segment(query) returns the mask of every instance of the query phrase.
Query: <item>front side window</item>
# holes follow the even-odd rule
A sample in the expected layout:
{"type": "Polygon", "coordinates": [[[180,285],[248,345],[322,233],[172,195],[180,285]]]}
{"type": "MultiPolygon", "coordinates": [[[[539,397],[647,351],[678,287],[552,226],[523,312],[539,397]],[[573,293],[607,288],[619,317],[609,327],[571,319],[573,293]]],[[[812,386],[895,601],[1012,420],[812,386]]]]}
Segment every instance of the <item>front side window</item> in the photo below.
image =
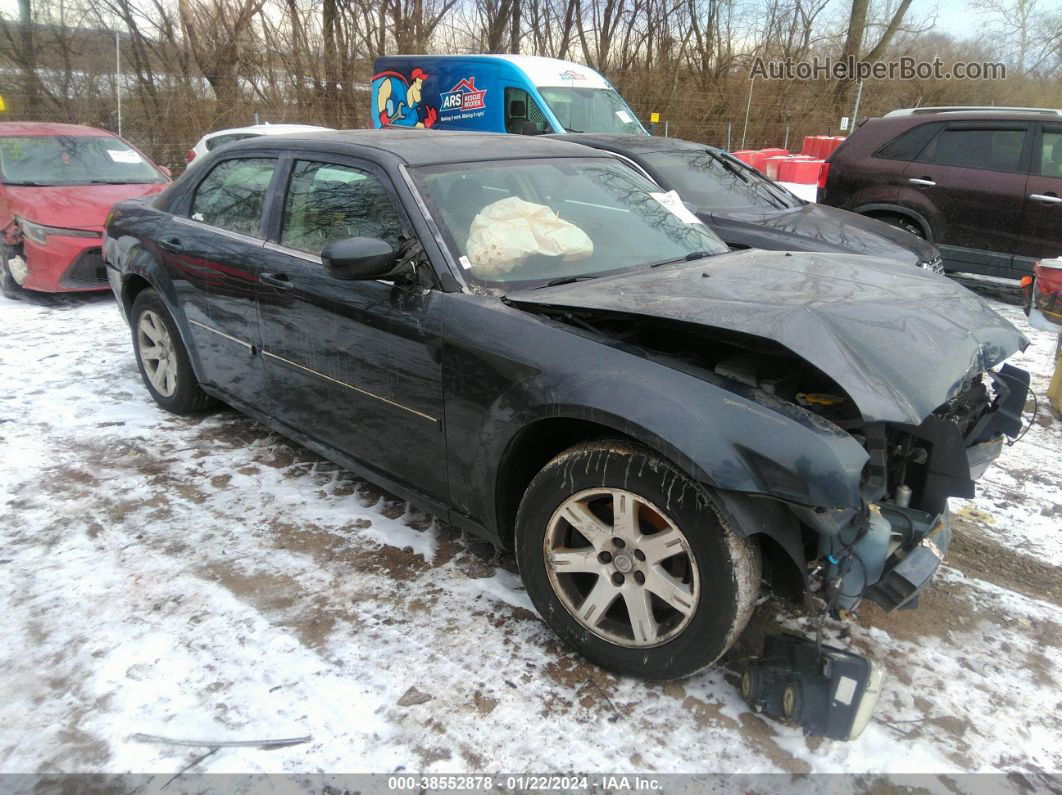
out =
{"type": "Polygon", "coordinates": [[[117,137],[107,136],[14,136],[0,138],[0,170],[5,184],[40,186],[103,184],[144,184],[165,182],[166,178],[136,150],[117,137]]]}
{"type": "Polygon", "coordinates": [[[918,158],[919,162],[1001,171],[1019,171],[1022,150],[1026,133],[1025,129],[1000,129],[996,128],[976,129],[950,128],[944,130],[932,140],[918,158]]]}
{"type": "Polygon", "coordinates": [[[633,112],[616,91],[611,89],[566,87],[539,87],[539,92],[567,132],[647,134],[633,112]]]}
{"type": "Polygon", "coordinates": [[[799,199],[755,171],[725,154],[693,149],[650,153],[644,155],[644,160],[651,170],[660,177],[661,183],[672,187],[689,202],[704,211],[721,211],[749,207],[772,209],[789,209],[802,205],[799,199]]]}
{"type": "Polygon", "coordinates": [[[1038,173],[1042,176],[1062,178],[1062,128],[1054,129],[1045,128],[1042,135],[1042,141],[1040,155],[1040,163],[1038,173]]]}
{"type": "Polygon", "coordinates": [[[552,131],[544,113],[530,94],[522,89],[509,87],[505,89],[506,127],[508,132],[516,134],[538,134],[552,131]]]}
{"type": "Polygon", "coordinates": [[[456,259],[471,279],[497,286],[524,286],[561,279],[591,277],[724,252],[727,246],[682,205],[676,194],[665,191],[624,164],[610,158],[534,159],[436,166],[417,169],[416,180],[456,259]]]}
{"type": "Polygon", "coordinates": [[[352,237],[371,237],[386,240],[397,252],[402,236],[402,225],[393,201],[381,181],[373,174],[348,166],[306,161],[296,161],[285,201],[280,242],[285,246],[308,253],[319,254],[332,242],[352,237]]]}
{"type": "Polygon", "coordinates": [[[247,158],[222,161],[200,182],[193,197],[190,214],[192,219],[223,229],[254,237],[260,237],[261,218],[272,177],[278,162],[271,158],[247,158]]]}

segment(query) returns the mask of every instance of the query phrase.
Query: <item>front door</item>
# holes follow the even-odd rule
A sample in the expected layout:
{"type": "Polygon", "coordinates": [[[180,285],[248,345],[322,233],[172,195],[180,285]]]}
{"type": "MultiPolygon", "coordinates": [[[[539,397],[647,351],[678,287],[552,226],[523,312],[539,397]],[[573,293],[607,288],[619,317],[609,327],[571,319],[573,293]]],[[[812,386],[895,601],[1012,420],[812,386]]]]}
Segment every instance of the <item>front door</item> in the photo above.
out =
{"type": "Polygon", "coordinates": [[[261,229],[266,197],[279,161],[266,157],[244,157],[221,161],[197,184],[186,215],[174,215],[159,240],[189,326],[198,360],[200,380],[241,401],[257,406],[261,404],[264,379],[257,351],[258,335],[256,299],[258,263],[264,241],[261,229]]]}
{"type": "Polygon", "coordinates": [[[319,254],[330,242],[355,236],[383,238],[397,250],[407,228],[384,175],[357,161],[329,162],[306,159],[291,161],[287,191],[262,257],[259,311],[263,355],[274,416],[317,441],[330,446],[383,475],[437,500],[447,495],[440,352],[441,306],[444,293],[374,280],[346,281],[334,278],[324,268],[319,254]]]}
{"type": "Polygon", "coordinates": [[[1020,270],[1030,272],[1033,259],[1062,257],[1062,124],[1044,124],[1033,151],[1032,170],[1027,184],[1020,247],[1016,253],[1028,260],[1018,265],[1020,270]]]}

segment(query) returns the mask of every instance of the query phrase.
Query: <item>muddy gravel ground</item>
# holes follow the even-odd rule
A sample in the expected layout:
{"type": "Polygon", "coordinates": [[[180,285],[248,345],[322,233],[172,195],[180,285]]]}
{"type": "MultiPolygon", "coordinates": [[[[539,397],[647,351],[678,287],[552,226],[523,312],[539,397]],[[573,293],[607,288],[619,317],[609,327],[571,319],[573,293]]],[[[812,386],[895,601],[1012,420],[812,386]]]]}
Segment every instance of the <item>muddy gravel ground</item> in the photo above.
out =
{"type": "MultiPolygon", "coordinates": [[[[0,299],[0,636],[0,772],[147,772],[170,776],[203,755],[202,750],[138,742],[135,733],[218,740],[310,736],[310,741],[280,749],[230,748],[211,754],[191,769],[198,772],[583,771],[938,773],[1005,771],[1020,790],[1051,786],[1045,775],[1062,770],[1062,533],[1062,425],[1043,408],[1023,440],[1005,452],[973,501],[954,501],[956,539],[946,566],[918,609],[888,615],[866,604],[854,620],[830,625],[829,636],[883,663],[888,677],[874,723],[852,744],[808,739],[796,728],[759,717],[745,708],[731,672],[769,630],[808,628],[798,609],[765,597],[740,643],[718,667],[684,681],[658,685],[612,676],[560,647],[532,611],[511,560],[229,409],[190,419],[167,415],[153,405],[136,371],[126,327],[109,296],[29,302],[0,299]]],[[[1026,329],[1034,345],[1015,362],[1030,369],[1042,404],[1051,370],[1054,337],[1026,329]]],[[[1025,328],[1018,309],[998,303],[997,309],[1025,328]]]]}

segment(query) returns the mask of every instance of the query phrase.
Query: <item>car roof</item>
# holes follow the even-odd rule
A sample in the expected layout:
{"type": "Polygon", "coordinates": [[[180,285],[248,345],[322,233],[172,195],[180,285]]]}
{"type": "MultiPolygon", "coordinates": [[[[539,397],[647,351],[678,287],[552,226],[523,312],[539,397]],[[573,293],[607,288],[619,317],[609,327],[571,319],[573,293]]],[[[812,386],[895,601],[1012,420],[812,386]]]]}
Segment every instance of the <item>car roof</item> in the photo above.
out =
{"type": "Polygon", "coordinates": [[[579,133],[551,134],[549,138],[598,148],[634,156],[645,153],[684,150],[701,150],[713,148],[703,144],[676,138],[625,134],[579,133]]]}
{"type": "Polygon", "coordinates": [[[32,122],[0,122],[0,137],[23,136],[83,136],[106,137],[118,137],[109,131],[87,126],[58,123],[32,122]]]}
{"type": "Polygon", "coordinates": [[[209,139],[219,136],[244,133],[260,135],[281,135],[291,133],[325,131],[334,129],[322,126],[287,123],[279,123],[277,124],[262,124],[214,131],[204,134],[202,139],[209,139]]]}
{"type": "Polygon", "coordinates": [[[883,115],[887,117],[935,115],[941,113],[949,113],[972,112],[992,114],[1033,114],[1039,116],[1062,116],[1062,110],[1058,109],[1026,107],[980,106],[941,106],[939,107],[924,107],[897,109],[883,115]]]}
{"type": "Polygon", "coordinates": [[[278,148],[318,150],[326,149],[338,154],[363,154],[366,149],[374,150],[378,161],[412,166],[529,158],[574,157],[609,157],[607,153],[592,148],[554,139],[550,136],[528,136],[498,133],[482,133],[428,130],[369,129],[298,133],[271,137],[265,141],[261,138],[252,138],[226,145],[223,151],[228,154],[244,149],[278,148]]]}

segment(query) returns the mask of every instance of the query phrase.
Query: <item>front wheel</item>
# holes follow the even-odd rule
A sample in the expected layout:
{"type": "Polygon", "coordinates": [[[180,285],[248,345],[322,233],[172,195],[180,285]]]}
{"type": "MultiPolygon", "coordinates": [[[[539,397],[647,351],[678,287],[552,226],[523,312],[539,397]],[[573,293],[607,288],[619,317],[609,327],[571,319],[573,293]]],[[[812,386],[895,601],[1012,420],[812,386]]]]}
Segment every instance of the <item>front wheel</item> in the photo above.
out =
{"type": "Polygon", "coordinates": [[[592,661],[618,673],[665,681],[687,676],[714,662],[725,652],[746,624],[758,591],[760,572],[759,549],[728,526],[716,511],[706,490],[649,450],[623,442],[609,441],[581,444],[556,457],[531,481],[517,516],[517,557],[525,587],[543,619],[565,643],[592,661]]]}
{"type": "Polygon", "coordinates": [[[146,387],[158,405],[170,412],[181,415],[196,413],[211,406],[215,401],[203,391],[196,380],[189,358],[172,318],[156,292],[146,288],[135,299],[131,315],[131,325],[134,349],[138,366],[146,387]]]}

